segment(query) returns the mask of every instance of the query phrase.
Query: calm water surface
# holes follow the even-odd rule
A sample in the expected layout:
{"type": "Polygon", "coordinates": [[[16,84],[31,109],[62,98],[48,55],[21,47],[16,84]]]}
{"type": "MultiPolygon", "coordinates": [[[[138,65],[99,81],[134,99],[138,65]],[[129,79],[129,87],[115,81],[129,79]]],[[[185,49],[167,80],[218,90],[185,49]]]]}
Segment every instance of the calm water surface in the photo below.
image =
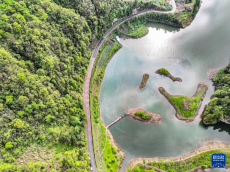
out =
{"type": "Polygon", "coordinates": [[[192,96],[195,92],[199,82],[204,81],[209,85],[209,89],[200,110],[200,114],[205,106],[210,100],[210,96],[215,92],[211,82],[207,76],[207,71],[211,69],[219,69],[224,67],[229,63],[230,57],[230,0],[203,0],[201,9],[192,24],[185,29],[178,29],[160,24],[148,24],[149,30],[149,34],[142,38],[136,39],[119,40],[123,47],[113,58],[107,67],[101,88],[100,101],[101,114],[105,123],[109,124],[127,112],[128,109],[140,107],[148,111],[157,113],[162,116],[162,121],[160,125],[156,124],[145,124],[126,117],[111,127],[110,130],[114,138],[121,148],[125,153],[125,159],[121,170],[122,172],[130,160],[137,157],[174,156],[181,155],[197,148],[212,140],[230,142],[230,129],[229,125],[223,124],[218,124],[214,126],[204,126],[201,122],[200,116],[197,116],[194,122],[188,123],[178,120],[175,116],[175,111],[165,98],[158,92],[158,87],[163,87],[170,93],[174,95],[178,94],[183,95],[192,96]],[[154,71],[163,67],[168,69],[173,76],[177,76],[182,78],[183,82],[172,82],[169,78],[157,75],[154,71]],[[143,73],[150,73],[150,78],[145,88],[140,90],[137,87],[141,81],[143,73]]]}

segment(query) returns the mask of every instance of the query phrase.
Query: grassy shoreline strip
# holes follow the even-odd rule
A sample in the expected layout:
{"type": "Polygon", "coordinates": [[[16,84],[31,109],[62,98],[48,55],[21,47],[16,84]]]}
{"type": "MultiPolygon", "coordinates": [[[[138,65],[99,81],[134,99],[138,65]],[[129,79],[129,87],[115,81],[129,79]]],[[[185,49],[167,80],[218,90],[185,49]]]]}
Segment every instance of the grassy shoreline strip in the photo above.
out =
{"type": "Polygon", "coordinates": [[[128,37],[135,38],[139,38],[144,36],[148,34],[149,31],[148,28],[147,28],[142,24],[140,25],[139,25],[135,27],[131,30],[129,30],[129,32],[127,34],[128,37]]]}
{"type": "Polygon", "coordinates": [[[128,167],[126,168],[126,172],[149,172],[148,170],[152,169],[153,168],[158,170],[156,171],[169,172],[179,172],[177,171],[184,172],[190,172],[199,169],[211,168],[211,155],[215,153],[224,153],[226,156],[226,164],[230,164],[230,143],[220,142],[210,142],[198,149],[181,156],[175,157],[165,157],[159,158],[161,157],[149,158],[139,158],[130,162],[128,167]]]}
{"type": "Polygon", "coordinates": [[[121,47],[121,45],[117,43],[114,43],[113,46],[109,45],[107,40],[104,44],[102,48],[100,50],[95,62],[92,74],[90,85],[90,105],[91,117],[93,132],[93,140],[94,150],[96,162],[98,169],[98,171],[116,171],[120,168],[123,157],[121,151],[118,150],[115,145],[112,145],[112,139],[109,134],[102,120],[100,120],[99,96],[101,82],[103,78],[106,67],[108,63],[112,57],[121,47]],[[100,64],[99,66],[99,62],[101,62],[100,64]]]}

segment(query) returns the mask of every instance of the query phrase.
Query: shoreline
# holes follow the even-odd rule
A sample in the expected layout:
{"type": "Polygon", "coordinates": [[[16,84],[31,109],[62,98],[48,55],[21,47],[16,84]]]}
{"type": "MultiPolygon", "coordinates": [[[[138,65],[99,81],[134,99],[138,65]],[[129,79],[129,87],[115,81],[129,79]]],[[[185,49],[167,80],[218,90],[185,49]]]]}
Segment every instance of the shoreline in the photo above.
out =
{"type": "MultiPolygon", "coordinates": [[[[171,162],[182,161],[190,158],[196,155],[213,150],[222,149],[222,148],[226,148],[230,149],[230,143],[226,142],[216,141],[209,141],[199,148],[196,149],[189,152],[185,154],[173,157],[163,157],[145,158],[137,158],[133,159],[130,161],[125,169],[126,172],[129,168],[131,168],[133,169],[136,165],[141,164],[142,164],[144,160],[146,163],[159,162],[171,162]]],[[[162,169],[157,169],[157,168],[155,169],[159,171],[162,169]]],[[[149,166],[152,167],[154,166],[149,166]]]]}
{"type": "MultiPolygon", "coordinates": [[[[100,55],[100,53],[98,53],[96,59],[95,57],[95,62],[92,71],[92,75],[90,79],[90,87],[92,86],[92,92],[90,92],[89,97],[93,97],[96,95],[98,100],[99,119],[100,121],[101,127],[104,127],[105,131],[105,137],[106,141],[108,138],[109,142],[110,147],[115,146],[117,153],[118,156],[122,156],[122,159],[120,159],[119,168],[118,166],[117,171],[119,171],[123,162],[125,155],[124,151],[122,150],[114,139],[112,134],[105,123],[104,122],[101,115],[100,100],[101,87],[102,81],[104,77],[104,73],[101,81],[97,86],[99,89],[98,93],[96,92],[95,91],[95,95],[93,90],[94,84],[93,82],[95,78],[94,78],[96,75],[95,71],[97,70],[97,66],[101,57],[98,58],[98,55],[100,55]],[[91,84],[92,82],[92,85],[91,84]]],[[[105,161],[101,159],[103,159],[103,155],[104,150],[101,152],[96,153],[95,149],[94,138],[93,139],[94,154],[97,168],[99,168],[100,165],[101,167],[101,161],[105,161]],[[97,156],[99,156],[99,159],[96,159],[97,156]],[[99,161],[99,165],[98,163],[99,161]]],[[[105,66],[104,72],[107,67],[108,64],[113,57],[122,47],[122,46],[119,41],[116,40],[113,44],[118,43],[120,46],[120,48],[116,51],[111,56],[106,63],[106,68],[105,66]]],[[[102,47],[107,44],[107,43],[110,39],[109,38],[107,42],[105,39],[103,43],[102,42],[102,47]]],[[[92,124],[92,128],[97,126],[97,124],[92,124]]],[[[90,117],[94,118],[94,116],[92,116],[90,117]]],[[[90,113],[90,114],[91,115],[93,113],[90,113]]],[[[92,136],[95,137],[95,135],[92,136]]],[[[89,110],[91,111],[91,109],[89,110]]],[[[106,144],[108,144],[107,142],[106,144]]]]}
{"type": "MultiPolygon", "coordinates": [[[[183,27],[185,26],[181,26],[178,24],[176,24],[172,22],[161,21],[153,20],[154,21],[149,21],[143,24],[146,25],[148,23],[160,23],[165,25],[174,27],[180,29],[182,29],[188,26],[183,27]]],[[[129,39],[139,39],[145,36],[149,33],[149,28],[148,31],[146,34],[136,37],[127,36],[127,34],[125,33],[121,33],[123,34],[119,35],[119,39],[120,38],[124,40],[129,39]]]]}
{"type": "Polygon", "coordinates": [[[148,33],[146,33],[142,35],[137,37],[127,36],[127,34],[125,33],[122,34],[118,37],[125,40],[126,39],[137,39],[141,38],[145,36],[149,33],[149,28],[147,32],[148,33]]]}
{"type": "MultiPolygon", "coordinates": [[[[176,106],[168,97],[162,90],[163,89],[165,89],[163,87],[159,87],[158,89],[160,92],[168,101],[174,108],[176,112],[176,114],[175,114],[178,119],[184,121],[188,123],[194,121],[195,117],[199,114],[199,110],[202,104],[202,101],[204,100],[202,100],[206,95],[208,89],[208,85],[204,82],[200,82],[198,85],[197,89],[194,95],[190,97],[197,97],[195,96],[199,93],[201,86],[205,86],[205,91],[203,95],[201,97],[199,101],[198,106],[193,116],[188,118],[184,117],[180,115],[179,111],[176,106]]],[[[167,93],[168,94],[172,96],[171,94],[167,93]]],[[[174,95],[177,96],[181,96],[179,95],[174,95]]]]}
{"type": "MultiPolygon", "coordinates": [[[[110,138],[110,143],[111,145],[116,147],[117,150],[119,150],[119,154],[122,155],[123,159],[122,159],[121,163],[122,165],[124,158],[125,160],[125,155],[124,151],[120,148],[118,144],[114,139],[112,134],[109,129],[108,129],[106,124],[105,124],[103,119],[101,115],[100,101],[101,85],[104,78],[105,72],[108,65],[110,61],[115,55],[122,47],[122,43],[121,45],[120,43],[117,39],[116,41],[119,45],[120,44],[121,47],[115,52],[114,53],[107,62],[106,65],[104,72],[104,74],[100,83],[99,87],[98,102],[99,113],[100,119],[106,131],[107,136],[111,137],[110,138]]],[[[119,167],[118,170],[120,169],[119,167]]]]}
{"type": "Polygon", "coordinates": [[[140,108],[135,108],[137,109],[130,109],[129,108],[128,113],[125,114],[136,120],[146,123],[151,123],[160,124],[160,123],[162,119],[162,117],[158,114],[146,111],[145,110],[140,108]],[[143,111],[152,117],[150,120],[145,120],[140,117],[135,115],[135,112],[139,111],[137,112],[142,111],[143,111]]]}
{"type": "MultiPolygon", "coordinates": [[[[219,69],[210,69],[207,71],[207,75],[210,80],[212,81],[212,85],[214,86],[214,91],[218,90],[217,89],[217,86],[214,80],[215,76],[217,75],[219,71],[224,70],[226,67],[219,69]]],[[[214,124],[221,122],[226,124],[230,124],[230,118],[227,117],[223,118],[217,119],[217,122],[214,124]]],[[[214,125],[211,123],[209,123],[204,120],[205,116],[204,114],[206,109],[209,106],[207,105],[209,104],[205,105],[205,107],[202,113],[202,122],[206,125],[214,125]]],[[[211,95],[214,96],[214,95],[215,94],[211,95]]]]}
{"type": "Polygon", "coordinates": [[[212,69],[207,71],[207,75],[210,80],[213,81],[213,80],[216,75],[220,70],[225,69],[223,68],[221,69],[212,69]]]}

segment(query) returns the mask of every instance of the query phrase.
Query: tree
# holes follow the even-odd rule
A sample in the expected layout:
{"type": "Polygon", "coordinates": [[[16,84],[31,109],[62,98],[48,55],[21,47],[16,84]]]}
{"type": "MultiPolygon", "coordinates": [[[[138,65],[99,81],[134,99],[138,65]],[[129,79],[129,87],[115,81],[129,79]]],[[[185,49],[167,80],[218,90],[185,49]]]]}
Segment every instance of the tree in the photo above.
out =
{"type": "Polygon", "coordinates": [[[24,127],[24,124],[22,120],[18,119],[17,118],[14,124],[14,128],[15,127],[18,129],[20,129],[24,127]]]}
{"type": "Polygon", "coordinates": [[[23,107],[26,107],[29,101],[29,99],[25,96],[20,96],[17,101],[17,103],[23,107]]]}
{"type": "Polygon", "coordinates": [[[4,103],[8,104],[11,104],[13,101],[13,96],[6,96],[6,102],[4,103]]]}
{"type": "Polygon", "coordinates": [[[20,33],[22,29],[21,25],[16,22],[14,22],[13,25],[14,30],[16,33],[20,33]]]}

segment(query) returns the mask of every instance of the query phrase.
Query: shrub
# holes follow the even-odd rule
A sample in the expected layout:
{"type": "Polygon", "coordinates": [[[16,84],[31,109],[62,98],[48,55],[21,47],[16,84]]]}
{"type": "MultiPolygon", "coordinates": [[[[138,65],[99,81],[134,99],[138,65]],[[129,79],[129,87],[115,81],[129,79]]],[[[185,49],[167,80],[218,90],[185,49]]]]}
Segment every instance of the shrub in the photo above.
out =
{"type": "Polygon", "coordinates": [[[16,119],[14,126],[15,127],[19,129],[24,127],[24,124],[22,120],[18,119],[16,119]]]}
{"type": "Polygon", "coordinates": [[[158,73],[165,75],[170,75],[170,73],[168,72],[169,71],[164,68],[162,68],[158,70],[158,73]]]}
{"type": "Polygon", "coordinates": [[[141,117],[142,119],[149,120],[150,119],[150,115],[149,115],[143,111],[137,111],[136,110],[135,115],[141,117]]]}
{"type": "Polygon", "coordinates": [[[202,165],[201,168],[202,170],[208,167],[206,165],[202,165]]]}
{"type": "Polygon", "coordinates": [[[7,142],[5,145],[6,150],[7,149],[9,149],[13,148],[13,146],[12,142],[7,142]]]}

